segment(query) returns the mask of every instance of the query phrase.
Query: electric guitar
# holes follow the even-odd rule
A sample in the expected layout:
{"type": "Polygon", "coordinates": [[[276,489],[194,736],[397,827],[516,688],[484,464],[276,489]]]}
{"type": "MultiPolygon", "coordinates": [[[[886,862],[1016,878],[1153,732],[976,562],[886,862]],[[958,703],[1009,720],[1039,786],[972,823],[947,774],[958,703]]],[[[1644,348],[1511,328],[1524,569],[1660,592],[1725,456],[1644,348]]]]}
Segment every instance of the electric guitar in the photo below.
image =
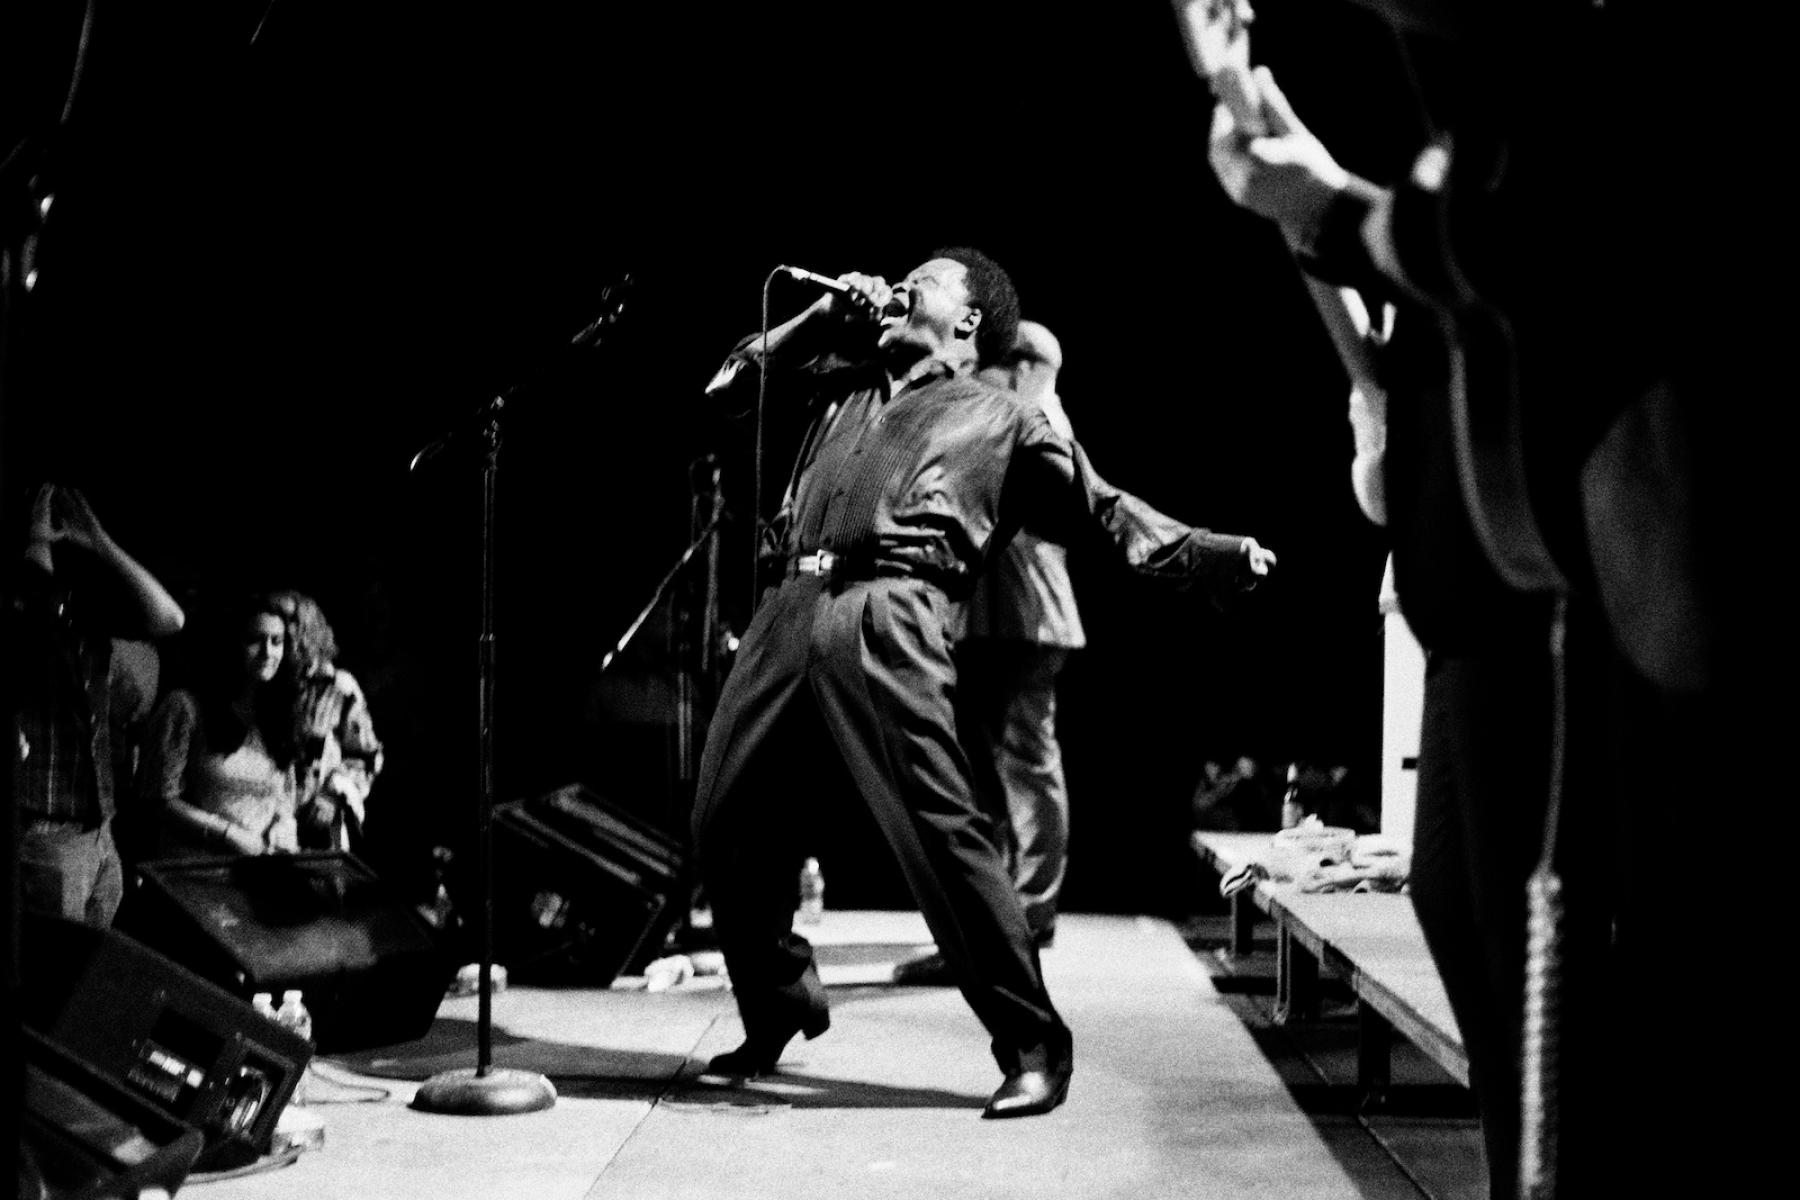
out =
{"type": "MultiPolygon", "coordinates": [[[[1566,593],[1569,584],[1549,549],[1532,504],[1522,446],[1516,351],[1511,327],[1504,314],[1487,304],[1459,269],[1452,249],[1446,203],[1440,203],[1434,268],[1419,275],[1441,281],[1425,298],[1440,321],[1449,363],[1447,386],[1460,488],[1472,529],[1486,557],[1504,582],[1520,591],[1566,593]]],[[[1254,15],[1247,0],[1174,0],[1192,64],[1241,129],[1254,136],[1266,133],[1262,102],[1250,67],[1248,29],[1254,15]]],[[[1334,287],[1301,272],[1350,380],[1369,397],[1385,395],[1376,381],[1366,306],[1354,290],[1334,287]]],[[[1448,201],[1452,161],[1447,145],[1433,145],[1419,156],[1413,182],[1448,201]]]]}

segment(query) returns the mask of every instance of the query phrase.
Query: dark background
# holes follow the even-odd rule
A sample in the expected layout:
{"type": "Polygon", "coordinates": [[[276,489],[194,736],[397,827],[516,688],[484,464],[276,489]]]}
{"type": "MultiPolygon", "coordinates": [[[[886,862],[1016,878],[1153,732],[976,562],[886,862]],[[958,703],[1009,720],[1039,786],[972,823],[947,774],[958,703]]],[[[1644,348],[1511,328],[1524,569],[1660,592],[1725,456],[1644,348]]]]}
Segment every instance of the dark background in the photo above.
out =
{"type": "MultiPolygon", "coordinates": [[[[389,868],[406,873],[434,841],[460,845],[474,826],[481,469],[472,439],[409,475],[412,454],[512,384],[497,486],[498,799],[582,780],[678,828],[667,622],[657,615],[601,683],[599,664],[689,541],[692,462],[718,453],[731,515],[723,541],[726,621],[744,623],[752,436],[711,416],[699,392],[735,339],[758,326],[764,277],[778,263],[900,275],[942,244],[978,244],[1013,271],[1027,313],[1059,334],[1068,360],[1060,387],[1078,434],[1107,477],[1185,521],[1256,536],[1282,557],[1275,580],[1229,610],[1158,591],[1099,558],[1077,557],[1077,586],[1092,644],[1064,675],[1062,731],[1076,811],[1067,908],[1181,912],[1202,886],[1183,835],[1204,759],[1343,762],[1373,798],[1380,727],[1379,541],[1350,496],[1346,384],[1276,233],[1227,204],[1204,160],[1210,109],[1167,4],[741,5],[366,4],[337,0],[141,5],[98,1],[69,119],[59,123],[83,16],[81,4],[32,0],[11,16],[4,186],[9,238],[26,222],[21,196],[55,195],[36,245],[37,284],[8,310],[4,468],[10,497],[32,477],[81,484],[116,538],[188,600],[246,587],[297,586],[322,600],[391,750],[370,811],[389,868]],[[597,350],[571,351],[568,340],[620,296],[626,302],[597,350]]],[[[1255,52],[1346,165],[1380,178],[1405,165],[1409,114],[1392,44],[1376,19],[1348,2],[1297,0],[1259,8],[1255,52]]],[[[836,904],[906,905],[906,893],[852,804],[825,808],[816,839],[836,904]]],[[[778,489],[795,447],[771,421],[764,482],[778,489]]],[[[798,284],[775,284],[775,321],[812,299],[798,284]]]]}

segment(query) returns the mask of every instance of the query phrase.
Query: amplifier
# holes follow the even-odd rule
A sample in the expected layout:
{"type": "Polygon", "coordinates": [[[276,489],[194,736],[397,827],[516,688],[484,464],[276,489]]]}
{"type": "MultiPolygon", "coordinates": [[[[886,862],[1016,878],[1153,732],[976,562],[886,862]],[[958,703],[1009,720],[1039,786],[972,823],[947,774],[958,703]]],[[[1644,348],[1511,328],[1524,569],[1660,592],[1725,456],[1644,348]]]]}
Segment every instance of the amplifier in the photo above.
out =
{"type": "Polygon", "coordinates": [[[576,784],[532,799],[497,807],[493,826],[496,958],[507,965],[510,976],[521,981],[601,986],[646,964],[660,953],[669,930],[685,915],[695,893],[682,847],[669,835],[625,809],[576,784]]]}
{"type": "Polygon", "coordinates": [[[23,1079],[18,1168],[19,1196],[137,1196],[141,1190],[156,1187],[173,1196],[202,1152],[205,1140],[200,1130],[130,1092],[28,1025],[21,1030],[23,1079]]]}
{"type": "Polygon", "coordinates": [[[270,1149],[273,1129],[313,1052],[305,1040],[253,1010],[251,1005],[122,933],[31,912],[21,919],[21,975],[31,983],[24,993],[23,1022],[129,1094],[200,1130],[206,1143],[200,1166],[215,1170],[252,1161],[270,1149]]]}
{"type": "Polygon", "coordinates": [[[129,930],[142,941],[239,996],[299,989],[314,1020],[314,1039],[320,1053],[352,1051],[416,1040],[428,1033],[457,966],[450,949],[410,903],[392,891],[360,860],[339,850],[292,854],[154,861],[140,865],[140,887],[127,910],[129,930]]]}

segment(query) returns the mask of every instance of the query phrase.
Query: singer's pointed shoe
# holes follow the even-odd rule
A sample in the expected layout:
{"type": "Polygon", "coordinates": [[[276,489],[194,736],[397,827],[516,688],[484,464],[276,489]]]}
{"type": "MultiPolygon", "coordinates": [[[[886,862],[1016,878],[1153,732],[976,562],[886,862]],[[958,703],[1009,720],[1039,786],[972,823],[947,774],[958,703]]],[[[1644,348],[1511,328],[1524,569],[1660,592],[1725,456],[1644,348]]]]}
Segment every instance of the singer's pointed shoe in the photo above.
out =
{"type": "Polygon", "coordinates": [[[1072,1062],[1065,1059],[1062,1063],[1046,1070],[1021,1070],[1008,1073],[1001,1086],[994,1092],[982,1114],[987,1120],[1038,1115],[1049,1112],[1063,1103],[1066,1098],[1072,1073],[1072,1062]]]}
{"type": "Polygon", "coordinates": [[[811,1040],[826,1032],[830,1025],[830,1014],[826,993],[814,967],[809,966],[799,980],[780,991],[769,1005],[758,1006],[762,1016],[753,1029],[747,1019],[746,1040],[737,1048],[714,1057],[708,1064],[706,1074],[746,1078],[772,1073],[788,1043],[797,1032],[811,1040]]]}

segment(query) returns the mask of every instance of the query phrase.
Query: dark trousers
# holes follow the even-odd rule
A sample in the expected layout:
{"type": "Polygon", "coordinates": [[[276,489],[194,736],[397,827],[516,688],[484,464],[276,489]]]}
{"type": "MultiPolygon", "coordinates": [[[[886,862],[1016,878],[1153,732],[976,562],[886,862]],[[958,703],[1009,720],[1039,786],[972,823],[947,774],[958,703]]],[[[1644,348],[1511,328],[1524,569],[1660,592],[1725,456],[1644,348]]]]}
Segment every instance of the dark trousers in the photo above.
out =
{"type": "MultiPolygon", "coordinates": [[[[1629,668],[1592,614],[1572,616],[1567,641],[1564,787],[1556,871],[1563,894],[1555,1133],[1559,1196],[1679,1194],[1679,1181],[1721,1177],[1729,1154],[1699,1131],[1723,1112],[1718,1064],[1728,1060],[1710,1045],[1706,999],[1692,968],[1694,952],[1705,947],[1710,888],[1693,880],[1707,868],[1690,854],[1692,844],[1718,836],[1711,767],[1728,737],[1703,701],[1664,696],[1629,668]]],[[[1507,652],[1427,658],[1411,888],[1415,908],[1462,1033],[1482,1122],[1492,1198],[1512,1200],[1519,1188],[1527,886],[1543,848],[1553,726],[1553,677],[1549,653],[1526,644],[1507,652]]]]}
{"type": "Polygon", "coordinates": [[[694,814],[694,844],[746,1032],[780,1027],[799,998],[794,985],[812,966],[811,946],[792,932],[798,852],[793,828],[798,790],[808,787],[808,767],[826,755],[842,760],[895,857],[941,952],[955,973],[964,996],[992,1037],[993,1052],[1003,1071],[1046,1067],[1069,1052],[1069,1034],[1045,990],[1039,959],[996,842],[993,821],[977,801],[968,760],[958,742],[952,698],[956,677],[943,625],[949,601],[934,586],[905,577],[838,584],[801,576],[769,593],[746,632],[711,723],[699,773],[694,814]]]}
{"type": "Polygon", "coordinates": [[[123,870],[109,820],[94,828],[20,813],[17,864],[20,902],[25,910],[50,914],[101,928],[111,927],[124,894],[123,870]]]}
{"type": "Polygon", "coordinates": [[[1057,678],[1069,656],[1068,648],[1018,640],[984,638],[967,640],[957,649],[960,673],[959,718],[978,773],[988,772],[988,788],[1002,803],[997,815],[1004,852],[1030,927],[1040,942],[1053,936],[1069,850],[1070,804],[1056,724],[1057,678]]]}
{"type": "Polygon", "coordinates": [[[1470,1063],[1471,1084],[1478,1100],[1493,1200],[1515,1198],[1520,1131],[1520,1052],[1524,989],[1526,885],[1541,850],[1550,762],[1552,679],[1548,650],[1524,648],[1515,653],[1460,657],[1433,654],[1427,659],[1410,888],[1415,910],[1454,1011],[1470,1063]]]}

